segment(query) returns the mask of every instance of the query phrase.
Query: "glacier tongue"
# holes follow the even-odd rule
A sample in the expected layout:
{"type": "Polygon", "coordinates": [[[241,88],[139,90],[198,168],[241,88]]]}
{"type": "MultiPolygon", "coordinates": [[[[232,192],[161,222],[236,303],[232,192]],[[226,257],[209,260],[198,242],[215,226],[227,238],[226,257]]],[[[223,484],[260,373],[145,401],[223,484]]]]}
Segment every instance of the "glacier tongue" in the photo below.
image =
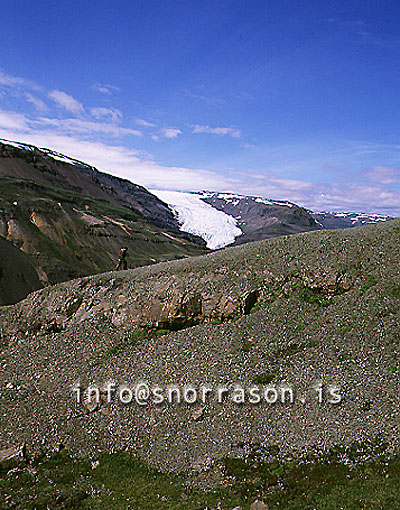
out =
{"type": "Polygon", "coordinates": [[[202,201],[202,194],[197,193],[157,190],[150,190],[150,192],[169,205],[177,215],[178,220],[181,225],[181,230],[202,237],[207,243],[207,247],[211,249],[216,249],[221,248],[234,242],[236,237],[240,236],[243,233],[237,225],[237,220],[233,217],[221,211],[202,201]]]}

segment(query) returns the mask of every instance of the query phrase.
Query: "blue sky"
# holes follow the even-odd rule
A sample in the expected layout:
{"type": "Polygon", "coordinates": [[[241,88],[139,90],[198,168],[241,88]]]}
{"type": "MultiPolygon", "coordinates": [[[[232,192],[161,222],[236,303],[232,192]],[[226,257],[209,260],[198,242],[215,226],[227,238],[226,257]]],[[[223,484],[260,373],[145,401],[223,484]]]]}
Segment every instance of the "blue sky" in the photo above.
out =
{"type": "Polygon", "coordinates": [[[15,0],[2,9],[0,20],[0,137],[47,146],[154,189],[233,191],[296,202],[316,210],[353,210],[400,215],[400,5],[394,1],[360,1],[226,0],[136,1],[42,0],[38,2],[15,0]]]}

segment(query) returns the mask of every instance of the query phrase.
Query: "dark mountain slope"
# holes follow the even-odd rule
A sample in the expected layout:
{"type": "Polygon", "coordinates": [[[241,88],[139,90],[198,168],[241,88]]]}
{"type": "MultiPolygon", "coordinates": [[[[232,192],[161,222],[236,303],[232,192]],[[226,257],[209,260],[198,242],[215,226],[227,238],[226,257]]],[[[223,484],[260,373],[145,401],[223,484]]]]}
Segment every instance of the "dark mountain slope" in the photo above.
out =
{"type": "Polygon", "coordinates": [[[6,305],[13,304],[26,297],[29,293],[42,287],[37,271],[31,261],[30,257],[17,248],[11,243],[0,237],[0,305],[6,305]]]}
{"type": "Polygon", "coordinates": [[[69,279],[110,270],[116,266],[118,253],[121,246],[127,246],[129,250],[128,267],[135,267],[165,260],[179,258],[204,253],[204,242],[194,236],[180,232],[173,214],[164,203],[141,187],[102,173],[82,163],[58,161],[44,151],[33,147],[21,148],[0,143],[0,234],[31,257],[34,264],[42,269],[41,276],[43,282],[55,283],[69,279]]]}
{"type": "Polygon", "coordinates": [[[104,173],[91,166],[48,149],[43,149],[27,144],[11,142],[13,145],[8,144],[6,140],[0,141],[0,175],[25,179],[40,184],[54,187],[108,201],[113,205],[131,208],[140,213],[152,223],[163,227],[178,230],[178,224],[169,207],[141,186],[134,184],[127,180],[104,173]]]}

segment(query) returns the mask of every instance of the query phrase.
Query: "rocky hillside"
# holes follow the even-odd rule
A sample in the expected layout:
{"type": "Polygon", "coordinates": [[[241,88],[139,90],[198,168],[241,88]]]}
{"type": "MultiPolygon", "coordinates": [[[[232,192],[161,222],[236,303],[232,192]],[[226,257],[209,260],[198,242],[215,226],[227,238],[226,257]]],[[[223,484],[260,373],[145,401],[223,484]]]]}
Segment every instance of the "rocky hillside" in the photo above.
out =
{"type": "Polygon", "coordinates": [[[400,309],[400,220],[355,229],[313,232],[247,244],[195,258],[158,264],[121,273],[112,272],[68,282],[37,291],[16,306],[0,309],[2,352],[0,383],[0,446],[26,445],[29,452],[66,445],[72,452],[87,453],[126,449],[164,470],[201,472],[214,483],[218,478],[219,458],[245,459],[255,444],[271,447],[282,456],[295,458],[304,453],[375,440],[379,435],[392,451],[399,447],[400,353],[398,324],[400,309]],[[165,388],[170,385],[218,388],[221,384],[230,389],[221,403],[213,393],[206,401],[156,404],[150,399],[124,404],[115,397],[108,403],[103,386],[112,381],[119,392],[123,384],[134,389],[139,381],[165,388]],[[103,390],[99,402],[77,402],[73,387],[78,381],[83,391],[90,382],[103,390]],[[255,386],[279,394],[278,402],[250,403],[248,389],[255,386]],[[232,396],[236,384],[246,389],[245,403],[237,403],[232,396]],[[289,387],[294,393],[294,401],[282,401],[282,390],[289,387]]]}
{"type": "Polygon", "coordinates": [[[98,171],[94,168],[51,151],[13,142],[7,144],[4,140],[0,145],[0,235],[29,255],[33,264],[41,270],[40,275],[43,283],[55,283],[77,277],[110,270],[116,265],[118,252],[121,246],[128,246],[130,255],[127,263],[132,267],[204,253],[204,242],[199,238],[180,232],[177,221],[170,209],[156,197],[143,188],[130,182],[98,171]]]}
{"type": "Polygon", "coordinates": [[[85,163],[48,149],[18,142],[12,142],[0,139],[0,175],[31,181],[39,185],[56,188],[72,192],[95,199],[102,199],[116,206],[127,207],[149,219],[152,223],[156,223],[165,228],[177,229],[178,225],[176,219],[167,206],[144,188],[129,181],[100,171],[85,163]]]}

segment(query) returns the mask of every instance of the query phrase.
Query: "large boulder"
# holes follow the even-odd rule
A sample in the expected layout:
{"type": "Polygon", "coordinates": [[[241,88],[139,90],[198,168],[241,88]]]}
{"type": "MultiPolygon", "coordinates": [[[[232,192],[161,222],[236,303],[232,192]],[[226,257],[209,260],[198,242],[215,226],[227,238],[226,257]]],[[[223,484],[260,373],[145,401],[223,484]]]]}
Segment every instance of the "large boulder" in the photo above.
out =
{"type": "Polygon", "coordinates": [[[25,451],[24,446],[18,448],[12,447],[7,448],[0,451],[0,472],[5,471],[16,468],[23,464],[25,460],[25,451]]]}

